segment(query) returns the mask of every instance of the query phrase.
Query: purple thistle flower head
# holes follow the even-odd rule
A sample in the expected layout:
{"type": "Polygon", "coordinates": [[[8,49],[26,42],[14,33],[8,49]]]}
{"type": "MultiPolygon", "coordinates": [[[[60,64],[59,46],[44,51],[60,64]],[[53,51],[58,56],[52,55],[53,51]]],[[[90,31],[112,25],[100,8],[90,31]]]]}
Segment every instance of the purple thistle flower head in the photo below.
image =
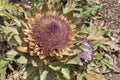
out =
{"type": "Polygon", "coordinates": [[[92,52],[90,51],[85,51],[81,52],[78,54],[79,58],[82,58],[85,62],[89,62],[91,60],[92,52]]]}
{"type": "Polygon", "coordinates": [[[63,20],[60,18],[56,16],[50,15],[45,16],[41,17],[40,21],[36,22],[37,24],[32,25],[34,26],[33,31],[33,36],[37,45],[42,46],[42,49],[46,51],[52,51],[58,49],[63,49],[67,46],[71,35],[70,34],[70,27],[65,20],[63,20]]]}

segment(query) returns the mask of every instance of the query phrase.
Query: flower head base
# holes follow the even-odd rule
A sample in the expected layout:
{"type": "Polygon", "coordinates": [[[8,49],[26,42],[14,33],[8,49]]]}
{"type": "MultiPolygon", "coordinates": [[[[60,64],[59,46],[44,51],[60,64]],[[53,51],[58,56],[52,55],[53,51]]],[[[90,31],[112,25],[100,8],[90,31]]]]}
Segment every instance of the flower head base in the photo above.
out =
{"type": "MultiPolygon", "coordinates": [[[[77,30],[75,29],[75,25],[71,23],[72,22],[68,20],[67,17],[66,17],[61,14],[62,15],[56,14],[58,13],[52,10],[48,10],[50,11],[40,14],[41,13],[37,13],[36,12],[35,17],[30,18],[26,19],[29,21],[25,23],[27,24],[27,26],[23,26],[22,29],[24,36],[24,40],[27,45],[26,47],[28,47],[27,50],[28,52],[29,50],[30,55],[33,56],[38,56],[42,59],[50,56],[53,57],[57,58],[58,59],[63,59],[61,58],[65,55],[69,55],[72,51],[71,47],[73,47],[74,43],[76,43],[77,40],[75,38],[77,34],[77,30]]],[[[18,48],[20,47],[17,48],[22,51],[22,50],[18,48]]]]}

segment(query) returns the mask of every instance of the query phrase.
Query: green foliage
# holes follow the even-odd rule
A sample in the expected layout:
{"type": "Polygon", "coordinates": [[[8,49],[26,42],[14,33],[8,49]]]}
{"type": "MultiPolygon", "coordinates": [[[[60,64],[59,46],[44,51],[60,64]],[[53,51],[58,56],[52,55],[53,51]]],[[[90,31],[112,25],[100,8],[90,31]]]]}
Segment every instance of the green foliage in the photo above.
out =
{"type": "MultiPolygon", "coordinates": [[[[24,13],[25,17],[31,14],[33,15],[35,14],[33,14],[36,9],[34,8],[30,9],[33,11],[25,11],[21,8],[14,5],[7,0],[0,0],[0,16],[4,16],[8,19],[7,20],[3,20],[3,25],[0,25],[0,35],[2,35],[6,36],[6,40],[10,46],[11,43],[13,45],[10,51],[9,51],[3,56],[0,55],[0,73],[3,73],[0,75],[1,79],[1,80],[5,80],[6,78],[6,69],[8,68],[13,71],[14,71],[14,69],[11,64],[13,61],[20,65],[24,66],[23,75],[24,76],[22,76],[24,80],[46,80],[44,79],[51,80],[57,79],[64,80],[73,80],[77,75],[77,79],[80,80],[101,80],[100,75],[92,72],[88,72],[87,70],[94,71],[96,71],[95,68],[99,69],[99,67],[102,67],[102,71],[105,72],[107,69],[107,67],[115,72],[120,72],[120,68],[116,67],[115,65],[110,63],[105,56],[105,54],[113,51],[113,49],[117,51],[119,50],[119,46],[115,42],[110,40],[110,38],[104,36],[107,34],[105,29],[99,29],[93,25],[92,24],[92,23],[88,26],[83,25],[80,29],[79,37],[88,41],[92,44],[93,48],[93,52],[92,59],[89,63],[85,63],[83,60],[78,57],[78,54],[79,52],[89,50],[86,46],[82,45],[81,42],[78,42],[75,46],[73,51],[73,55],[65,56],[62,60],[58,60],[54,58],[48,57],[50,58],[40,59],[38,58],[40,57],[32,57],[28,54],[27,53],[25,54],[18,52],[20,51],[15,50],[15,46],[21,45],[23,42],[21,38],[22,34],[20,30],[21,28],[21,23],[26,26],[28,25],[18,19],[18,17],[10,13],[13,12],[13,13],[19,9],[22,11],[19,11],[24,13]],[[20,56],[16,58],[15,59],[16,56],[20,56]],[[7,10],[8,10],[8,12],[4,11],[7,10]],[[93,76],[96,75],[98,76],[93,76]]],[[[101,8],[101,6],[93,4],[92,4],[91,0],[71,0],[63,7],[63,14],[67,14],[67,16],[70,20],[70,18],[75,19],[74,23],[76,23],[80,22],[80,19],[83,18],[90,17],[93,15],[95,15],[96,11],[101,8]]],[[[44,1],[40,0],[39,1],[36,8],[41,7],[44,13],[45,8],[47,9],[48,6],[54,6],[52,5],[43,4],[43,2],[44,1]]],[[[55,9],[59,8],[61,5],[59,7],[57,3],[54,5],[55,9]]],[[[105,79],[101,79],[103,80],[105,80],[105,79]]],[[[97,72],[100,73],[102,72],[97,72]]]]}
{"type": "MultiPolygon", "coordinates": [[[[80,36],[84,34],[85,36],[82,37],[86,39],[93,45],[94,52],[93,57],[93,58],[92,62],[89,64],[88,64],[87,68],[90,70],[96,71],[93,69],[100,67],[101,65],[102,71],[103,72],[99,71],[99,73],[100,73],[104,72],[103,73],[107,71],[107,68],[110,68],[108,69],[115,71],[113,72],[117,72],[120,73],[120,68],[119,68],[114,64],[107,60],[108,58],[104,55],[106,54],[113,51],[113,50],[118,51],[120,50],[119,45],[115,42],[111,40],[110,39],[109,37],[105,37],[106,34],[107,36],[106,31],[106,29],[101,28],[99,29],[91,23],[90,22],[90,26],[84,26],[80,29],[82,29],[80,33],[79,34],[80,36]]],[[[79,47],[83,50],[84,50],[84,47],[83,46],[79,47]]]]}
{"type": "Polygon", "coordinates": [[[107,60],[106,61],[105,59],[101,61],[102,63],[115,72],[116,72],[120,73],[120,68],[116,66],[107,60]]]}
{"type": "Polygon", "coordinates": [[[61,71],[63,75],[66,79],[70,79],[70,71],[68,67],[66,66],[67,67],[63,67],[61,70],[61,71]]]}
{"type": "Polygon", "coordinates": [[[7,73],[6,72],[6,71],[8,67],[11,71],[15,71],[14,70],[11,63],[14,61],[14,57],[19,53],[14,50],[10,50],[10,51],[5,54],[7,55],[2,55],[4,56],[0,55],[0,74],[1,78],[0,76],[1,80],[6,80],[6,77],[5,77],[7,73]]]}
{"type": "Polygon", "coordinates": [[[0,24],[0,28],[1,34],[5,36],[7,41],[11,44],[16,45],[23,43],[22,42],[21,37],[20,39],[19,33],[17,29],[18,28],[13,25],[15,24],[9,24],[9,23],[5,21],[5,26],[1,25],[0,24]],[[13,38],[12,40],[13,36],[14,38],[17,42],[13,42],[13,38]]]}
{"type": "Polygon", "coordinates": [[[91,0],[75,0],[77,1],[73,1],[69,2],[69,5],[66,5],[66,6],[63,11],[64,14],[66,14],[72,11],[76,11],[73,13],[73,16],[80,19],[81,18],[85,17],[89,17],[93,15],[95,15],[96,11],[98,11],[101,7],[102,6],[93,4],[91,0]]]}
{"type": "Polygon", "coordinates": [[[15,9],[15,6],[11,3],[9,3],[9,0],[0,0],[0,10],[2,10],[6,9],[11,10],[15,9]]]}
{"type": "Polygon", "coordinates": [[[8,42],[6,46],[16,45],[21,44],[22,40],[21,42],[19,35],[18,37],[19,33],[17,27],[21,26],[21,24],[17,17],[16,18],[16,14],[18,16],[22,11],[19,5],[14,4],[9,2],[9,0],[0,0],[0,15],[1,19],[0,26],[0,35],[4,37],[1,37],[1,40],[5,40],[2,42],[7,41],[8,42]],[[14,37],[16,41],[13,41],[12,37],[13,38],[14,37]],[[19,43],[16,42],[17,40],[18,42],[19,43]]]}
{"type": "Polygon", "coordinates": [[[13,4],[8,1],[10,0],[0,0],[0,16],[6,16],[8,15],[4,14],[4,10],[13,11],[17,9],[17,7],[13,4]]]}

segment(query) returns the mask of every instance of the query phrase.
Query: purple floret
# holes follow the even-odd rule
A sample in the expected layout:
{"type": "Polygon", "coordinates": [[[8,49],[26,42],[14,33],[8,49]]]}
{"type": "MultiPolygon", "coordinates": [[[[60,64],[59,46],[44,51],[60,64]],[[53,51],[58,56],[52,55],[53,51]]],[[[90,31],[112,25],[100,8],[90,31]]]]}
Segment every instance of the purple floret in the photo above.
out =
{"type": "Polygon", "coordinates": [[[92,50],[92,46],[89,42],[88,44],[88,41],[84,40],[83,39],[82,44],[87,47],[91,50],[92,50]]]}
{"type": "Polygon", "coordinates": [[[91,60],[92,52],[90,51],[85,51],[81,52],[77,55],[81,58],[84,59],[85,62],[89,62],[91,60]]]}
{"type": "Polygon", "coordinates": [[[87,40],[83,40],[82,43],[83,45],[89,48],[89,50],[87,51],[83,51],[79,53],[78,52],[78,57],[83,59],[85,62],[89,62],[92,58],[93,51],[92,53],[93,50],[92,45],[90,43],[89,44],[87,40]]]}

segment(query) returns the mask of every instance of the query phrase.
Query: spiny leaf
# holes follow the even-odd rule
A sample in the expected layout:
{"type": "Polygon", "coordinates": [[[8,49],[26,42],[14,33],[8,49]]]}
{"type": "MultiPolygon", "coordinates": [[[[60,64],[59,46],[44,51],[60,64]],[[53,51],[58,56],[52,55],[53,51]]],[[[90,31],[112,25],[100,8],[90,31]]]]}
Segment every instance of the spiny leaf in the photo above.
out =
{"type": "Polygon", "coordinates": [[[113,64],[112,64],[108,61],[104,59],[105,60],[101,60],[102,63],[115,72],[116,72],[120,73],[120,68],[113,64]]]}
{"type": "Polygon", "coordinates": [[[28,60],[23,56],[22,56],[18,58],[17,61],[18,63],[23,64],[27,64],[28,60]]]}
{"type": "MultiPolygon", "coordinates": [[[[7,41],[9,41],[13,36],[14,35],[18,35],[20,33],[16,30],[18,29],[14,27],[9,27],[9,25],[3,26],[1,24],[0,29],[1,33],[5,34],[7,37],[7,41]],[[7,36],[8,35],[10,36],[7,36]]],[[[17,37],[17,39],[18,39],[18,38],[17,37]]],[[[19,40],[20,42],[20,39],[19,40]]],[[[19,42],[19,44],[20,44],[20,43],[19,42]]]]}
{"type": "Polygon", "coordinates": [[[83,74],[77,74],[77,80],[83,80],[83,74]]]}
{"type": "Polygon", "coordinates": [[[46,70],[42,71],[44,72],[39,71],[41,72],[40,79],[41,80],[45,80],[47,76],[47,74],[50,72],[46,70]]]}
{"type": "Polygon", "coordinates": [[[11,10],[15,10],[16,8],[17,7],[8,1],[10,0],[0,0],[0,10],[5,10],[3,9],[11,10]]]}
{"type": "Polygon", "coordinates": [[[6,80],[6,73],[4,73],[5,71],[4,69],[4,72],[0,73],[0,80],[6,80]]]}
{"type": "Polygon", "coordinates": [[[1,60],[0,61],[0,70],[6,67],[7,67],[7,66],[9,63],[9,61],[1,60]]]}
{"type": "Polygon", "coordinates": [[[75,3],[72,3],[68,5],[64,8],[63,13],[66,14],[74,10],[76,5],[75,3]]]}
{"type": "Polygon", "coordinates": [[[14,69],[11,64],[8,64],[8,68],[13,71],[14,71],[14,69]]]}
{"type": "Polygon", "coordinates": [[[66,79],[70,79],[70,69],[69,71],[68,67],[63,68],[65,67],[63,67],[61,70],[61,72],[66,79]]]}
{"type": "Polygon", "coordinates": [[[46,80],[54,80],[55,76],[55,71],[49,71],[47,78],[49,78],[46,80]]]}
{"type": "Polygon", "coordinates": [[[20,46],[22,43],[22,41],[19,35],[14,35],[15,40],[17,41],[20,46]]]}
{"type": "Polygon", "coordinates": [[[70,64],[78,64],[83,65],[83,64],[79,57],[77,56],[71,59],[66,63],[70,64]]]}
{"type": "Polygon", "coordinates": [[[110,48],[115,50],[118,51],[120,50],[120,48],[118,44],[114,44],[116,43],[112,41],[108,41],[103,43],[104,45],[108,45],[110,48]]]}
{"type": "Polygon", "coordinates": [[[87,10],[83,12],[80,13],[82,14],[75,13],[74,16],[79,18],[84,17],[89,17],[90,15],[94,15],[97,10],[101,8],[101,6],[96,5],[90,8],[87,8],[87,10]]]}
{"type": "Polygon", "coordinates": [[[84,77],[88,80],[106,80],[106,79],[101,77],[101,75],[95,74],[94,75],[88,74],[86,73],[84,77]]]}
{"type": "Polygon", "coordinates": [[[16,34],[20,34],[19,33],[15,27],[9,27],[1,26],[1,30],[4,30],[2,32],[6,34],[12,33],[16,34]]]}
{"type": "Polygon", "coordinates": [[[26,67],[26,69],[23,74],[23,79],[28,80],[30,80],[34,75],[36,70],[37,69],[31,66],[33,65],[28,64],[26,67]]]}
{"type": "Polygon", "coordinates": [[[9,57],[7,58],[14,59],[15,56],[19,54],[18,52],[13,49],[11,49],[11,50],[6,53],[6,55],[9,57]]]}

